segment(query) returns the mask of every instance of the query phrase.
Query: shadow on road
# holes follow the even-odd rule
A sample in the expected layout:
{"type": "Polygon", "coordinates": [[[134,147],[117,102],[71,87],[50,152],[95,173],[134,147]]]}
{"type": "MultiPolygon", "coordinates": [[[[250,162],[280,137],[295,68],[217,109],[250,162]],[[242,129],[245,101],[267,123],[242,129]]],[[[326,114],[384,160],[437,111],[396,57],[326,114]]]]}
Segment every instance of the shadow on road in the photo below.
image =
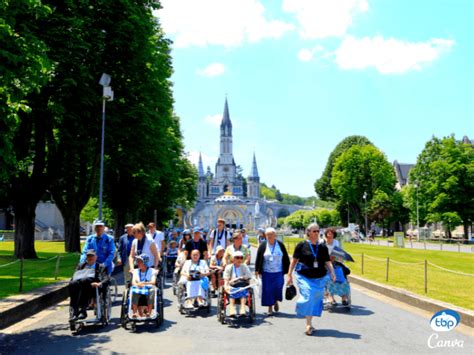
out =
{"type": "Polygon", "coordinates": [[[353,339],[357,339],[357,340],[361,338],[361,335],[359,334],[343,332],[333,329],[317,329],[315,333],[313,333],[313,336],[318,337],[325,337],[342,338],[353,339]]]}
{"type": "Polygon", "coordinates": [[[67,323],[63,325],[53,325],[43,328],[17,334],[3,336],[1,339],[0,354],[11,354],[16,353],[20,354],[35,353],[41,353],[41,348],[33,339],[45,339],[49,347],[54,345],[56,354],[62,354],[83,353],[88,351],[101,352],[102,348],[99,344],[104,344],[110,342],[111,338],[104,333],[113,328],[111,326],[103,328],[99,326],[90,326],[83,329],[78,335],[74,336],[71,334],[54,334],[60,332],[69,331],[69,327],[67,323]],[[63,346],[67,343],[67,347],[63,346]]]}

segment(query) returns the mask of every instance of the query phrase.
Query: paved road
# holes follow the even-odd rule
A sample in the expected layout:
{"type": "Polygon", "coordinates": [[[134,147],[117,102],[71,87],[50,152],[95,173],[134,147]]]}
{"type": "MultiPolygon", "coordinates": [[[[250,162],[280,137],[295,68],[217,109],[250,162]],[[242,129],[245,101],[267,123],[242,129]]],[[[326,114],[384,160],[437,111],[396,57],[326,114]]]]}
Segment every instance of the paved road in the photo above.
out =
{"type": "Polygon", "coordinates": [[[428,315],[408,310],[387,300],[374,297],[370,291],[353,287],[353,308],[351,312],[326,313],[314,323],[317,329],[316,335],[311,337],[304,335],[304,321],[294,317],[294,302],[284,302],[278,315],[271,317],[264,316],[265,308],[257,307],[258,315],[255,324],[249,325],[244,322],[234,325],[222,325],[218,323],[215,314],[215,300],[211,316],[202,315],[187,317],[178,313],[176,301],[168,284],[165,294],[166,301],[165,321],[161,329],[157,329],[152,326],[139,327],[136,334],[129,333],[118,325],[120,310],[119,304],[114,307],[112,324],[105,328],[93,327],[83,330],[79,335],[73,336],[67,327],[68,309],[66,303],[39,314],[34,321],[24,322],[0,334],[0,354],[69,354],[78,352],[85,353],[158,353],[162,354],[185,353],[294,354],[324,353],[341,354],[357,353],[370,354],[430,354],[434,353],[447,354],[474,354],[474,334],[467,335],[466,330],[447,333],[439,333],[439,340],[454,340],[463,341],[463,348],[430,349],[427,344],[428,338],[434,333],[429,326],[428,315]]]}

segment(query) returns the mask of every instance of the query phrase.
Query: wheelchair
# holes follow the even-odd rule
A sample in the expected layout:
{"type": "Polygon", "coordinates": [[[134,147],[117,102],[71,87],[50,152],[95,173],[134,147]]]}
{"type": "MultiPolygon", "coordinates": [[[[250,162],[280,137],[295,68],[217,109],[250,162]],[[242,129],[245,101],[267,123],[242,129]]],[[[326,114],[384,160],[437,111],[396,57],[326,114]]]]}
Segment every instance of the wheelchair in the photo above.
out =
{"type": "MultiPolygon", "coordinates": [[[[193,304],[193,308],[186,308],[185,303],[188,297],[186,288],[186,284],[179,283],[179,279],[178,278],[177,289],[178,309],[181,314],[186,314],[188,315],[194,312],[201,310],[205,310],[207,314],[210,314],[212,305],[212,299],[210,289],[210,285],[205,292],[205,305],[200,307],[197,303],[197,299],[195,299],[193,304]]],[[[206,277],[208,276],[203,276],[206,277]]]]}
{"type": "Polygon", "coordinates": [[[160,287],[161,283],[157,276],[157,285],[154,285],[150,290],[154,293],[153,302],[153,306],[151,314],[141,317],[133,318],[131,290],[131,285],[129,282],[123,293],[120,321],[121,326],[125,329],[135,332],[137,324],[143,323],[150,324],[154,324],[158,329],[163,324],[164,318],[164,314],[163,293],[160,287]]]}
{"type": "MultiPolygon", "coordinates": [[[[100,291],[99,288],[95,288],[95,297],[92,297],[89,303],[92,307],[87,310],[94,310],[94,318],[88,319],[89,318],[78,320],[70,320],[69,323],[70,330],[75,333],[77,333],[81,330],[87,325],[96,325],[98,324],[104,327],[108,325],[111,317],[112,303],[110,286],[106,286],[105,291],[100,291]]],[[[70,306],[69,308],[70,317],[72,317],[74,313],[74,309],[70,306]]]]}
{"type": "MultiPolygon", "coordinates": [[[[248,288],[248,293],[246,299],[246,306],[247,308],[246,317],[250,325],[254,322],[256,316],[255,293],[253,286],[251,286],[251,283],[256,280],[252,279],[250,280],[246,280],[245,283],[242,283],[241,288],[248,288]]],[[[224,286],[220,286],[219,291],[217,309],[217,319],[221,324],[225,324],[228,322],[227,307],[229,304],[230,295],[225,291],[224,286]]]]}

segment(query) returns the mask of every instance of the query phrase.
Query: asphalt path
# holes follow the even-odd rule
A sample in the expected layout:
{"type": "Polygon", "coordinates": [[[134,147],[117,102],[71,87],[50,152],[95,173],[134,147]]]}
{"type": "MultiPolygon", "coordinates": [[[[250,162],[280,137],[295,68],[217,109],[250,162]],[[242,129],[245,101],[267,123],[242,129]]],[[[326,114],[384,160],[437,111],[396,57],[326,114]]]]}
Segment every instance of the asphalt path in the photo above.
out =
{"type": "Polygon", "coordinates": [[[68,324],[68,307],[66,301],[51,309],[41,312],[31,320],[26,320],[0,333],[0,354],[23,354],[122,353],[195,354],[211,353],[228,354],[312,354],[316,353],[351,354],[474,354],[474,336],[471,328],[462,327],[447,333],[435,333],[430,327],[428,314],[402,305],[364,289],[352,285],[352,311],[324,312],[322,318],[315,318],[316,333],[312,336],[304,335],[304,320],[294,317],[295,301],[283,301],[278,314],[271,317],[265,315],[266,310],[257,302],[257,318],[252,326],[243,319],[231,324],[222,325],[216,319],[216,299],[213,299],[212,314],[199,313],[194,316],[183,316],[178,311],[176,299],[168,281],[165,292],[165,320],[160,329],[150,325],[138,326],[135,334],[120,327],[119,322],[121,296],[113,307],[111,324],[104,328],[95,325],[84,329],[77,335],[71,335],[68,324]],[[437,345],[440,340],[458,344],[462,343],[462,347],[437,348],[431,349],[427,344],[431,335],[431,346],[437,345]]]}

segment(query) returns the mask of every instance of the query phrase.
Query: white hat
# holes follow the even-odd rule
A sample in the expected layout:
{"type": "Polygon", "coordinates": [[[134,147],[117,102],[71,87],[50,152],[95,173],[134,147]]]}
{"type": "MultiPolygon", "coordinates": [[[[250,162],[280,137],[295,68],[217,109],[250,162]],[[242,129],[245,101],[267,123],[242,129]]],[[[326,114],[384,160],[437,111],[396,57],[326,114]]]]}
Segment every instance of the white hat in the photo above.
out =
{"type": "Polygon", "coordinates": [[[216,247],[216,253],[217,253],[222,250],[225,250],[224,247],[223,247],[220,245],[216,247]]]}
{"type": "Polygon", "coordinates": [[[233,254],[234,259],[236,257],[243,257],[243,253],[240,251],[235,251],[233,254]]]}
{"type": "Polygon", "coordinates": [[[101,220],[97,220],[95,221],[94,222],[94,227],[97,226],[105,226],[105,223],[101,220]]]}
{"type": "Polygon", "coordinates": [[[134,225],[130,223],[129,223],[125,225],[125,228],[132,228],[134,225]]]}

